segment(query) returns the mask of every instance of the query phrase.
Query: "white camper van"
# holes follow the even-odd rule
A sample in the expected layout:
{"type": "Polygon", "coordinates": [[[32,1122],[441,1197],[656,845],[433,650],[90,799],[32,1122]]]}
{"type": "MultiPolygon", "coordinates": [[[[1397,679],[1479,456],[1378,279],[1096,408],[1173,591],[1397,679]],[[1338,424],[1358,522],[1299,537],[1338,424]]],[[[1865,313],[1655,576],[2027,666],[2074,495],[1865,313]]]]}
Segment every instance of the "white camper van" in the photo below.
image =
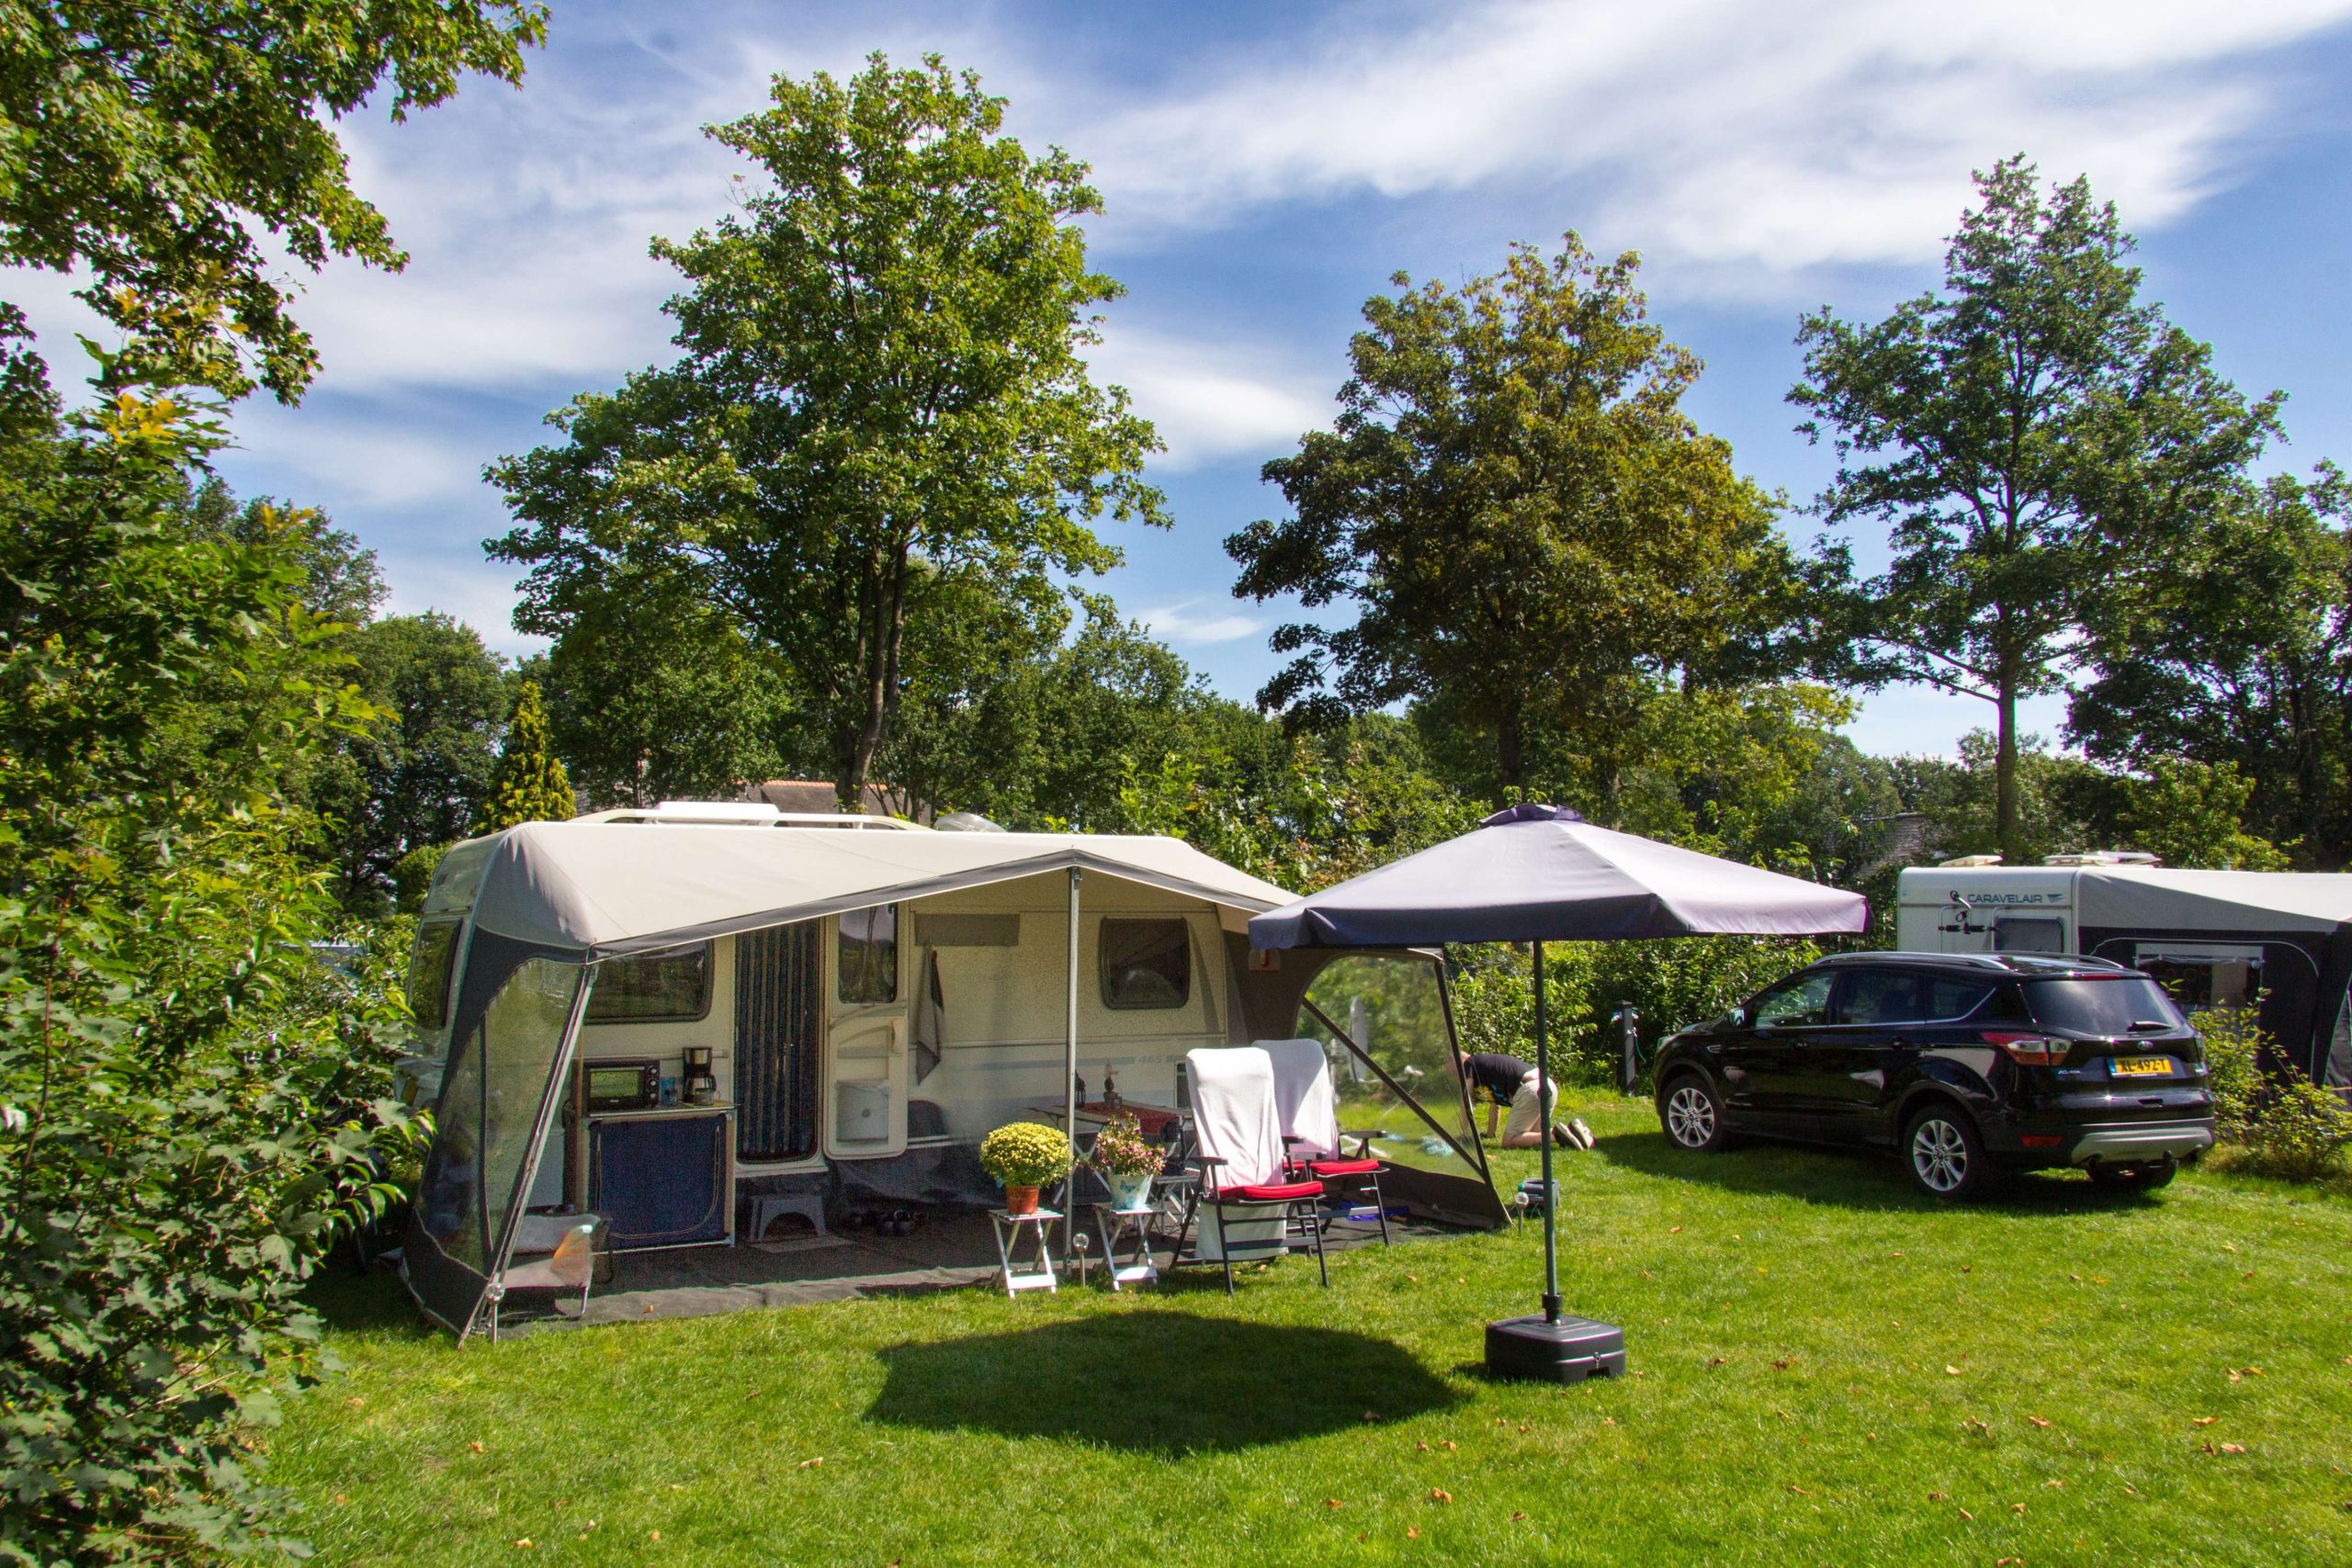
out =
{"type": "Polygon", "coordinates": [[[1898,874],[1897,948],[1928,953],[2047,952],[2104,958],[2145,971],[2164,983],[2185,1010],[2207,1007],[2255,1007],[2263,1029],[2292,1064],[2324,1085],[2352,1091],[2352,874],[2175,870],[2100,854],[2037,866],[1964,864],[1905,869],[1898,874]]]}
{"type": "Polygon", "coordinates": [[[406,1253],[411,1286],[430,1314],[463,1333],[526,1210],[593,1210],[616,1250],[728,1244],[740,1203],[761,1197],[815,1210],[859,1197],[982,1205],[998,1195],[974,1156],[978,1140],[1006,1121],[1100,1117],[1108,1094],[1136,1107],[1182,1108],[1179,1065],[1192,1048],[1312,1034],[1329,1042],[1345,1090],[1387,1132],[1388,1199],[1433,1218],[1484,1226],[1502,1219],[1463,1102],[1442,972],[1433,953],[1250,953],[1247,919],[1292,896],[1171,838],[939,831],[886,818],[788,817],[763,804],[666,803],[660,807],[526,825],[450,849],[424,902],[410,984],[420,1031],[413,1077],[438,1115],[406,1253]]]}

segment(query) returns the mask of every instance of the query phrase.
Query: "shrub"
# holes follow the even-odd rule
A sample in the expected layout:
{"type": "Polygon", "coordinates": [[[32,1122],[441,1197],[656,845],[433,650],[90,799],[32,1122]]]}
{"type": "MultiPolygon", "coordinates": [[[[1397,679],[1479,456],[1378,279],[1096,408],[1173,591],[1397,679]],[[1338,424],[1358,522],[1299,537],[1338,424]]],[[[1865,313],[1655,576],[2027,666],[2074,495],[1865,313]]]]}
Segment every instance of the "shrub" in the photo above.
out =
{"type": "Polygon", "coordinates": [[[2319,1179],[2347,1164],[2346,1145],[2352,1138],[2352,1116],[2334,1095],[2273,1052],[2250,1011],[2214,1010],[2195,1013],[2192,1021],[2204,1042],[2219,1138],[2239,1151],[2239,1162],[2248,1168],[2286,1179],[2307,1182],[2319,1179]]]}
{"type": "Polygon", "coordinates": [[[979,1161],[989,1175],[1005,1186],[1041,1186],[1069,1174],[1074,1161],[1071,1141],[1060,1131],[1039,1123],[1023,1122],[1007,1124],[989,1134],[980,1145],[979,1161]]]}

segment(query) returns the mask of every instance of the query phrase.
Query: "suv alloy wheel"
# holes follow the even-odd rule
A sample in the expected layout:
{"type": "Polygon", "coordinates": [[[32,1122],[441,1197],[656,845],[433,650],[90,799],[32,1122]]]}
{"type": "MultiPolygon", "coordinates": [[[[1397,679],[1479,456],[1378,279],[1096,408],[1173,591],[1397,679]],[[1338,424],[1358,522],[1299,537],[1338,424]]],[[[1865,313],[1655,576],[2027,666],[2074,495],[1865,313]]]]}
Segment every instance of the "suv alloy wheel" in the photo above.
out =
{"type": "Polygon", "coordinates": [[[1905,1133],[1902,1149],[1917,1187],[1940,1201],[1976,1198],[1996,1183],[1996,1170],[1984,1150],[1972,1119],[1949,1104],[1930,1104],[1912,1118],[1905,1133]]]}
{"type": "Polygon", "coordinates": [[[1662,1103],[1662,1118],[1670,1139],[1679,1147],[1695,1152],[1718,1152],[1728,1143],[1723,1125],[1722,1108],[1713,1089],[1701,1077],[1687,1075],[1672,1084],[1662,1103]]]}

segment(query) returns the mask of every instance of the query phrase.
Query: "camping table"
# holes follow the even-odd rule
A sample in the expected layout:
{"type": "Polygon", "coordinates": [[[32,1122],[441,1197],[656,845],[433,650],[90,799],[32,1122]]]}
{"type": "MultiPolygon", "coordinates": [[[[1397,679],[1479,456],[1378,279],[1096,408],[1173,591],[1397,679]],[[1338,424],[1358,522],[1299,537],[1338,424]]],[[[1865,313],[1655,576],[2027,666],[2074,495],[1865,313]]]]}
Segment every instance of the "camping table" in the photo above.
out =
{"type": "Polygon", "coordinates": [[[1159,1209],[1149,1204],[1134,1208],[1116,1208],[1107,1203],[1095,1203],[1093,1207],[1109,1283],[1115,1292],[1124,1284],[1156,1283],[1160,1275],[1152,1262],[1149,1231],[1151,1222],[1159,1216],[1159,1209]],[[1122,1240],[1131,1235],[1136,1252],[1126,1263],[1121,1263],[1117,1250],[1122,1240]]]}
{"type": "Polygon", "coordinates": [[[1064,1218],[1058,1211],[1041,1208],[1026,1214],[1013,1214],[1005,1211],[992,1211],[989,1214],[1001,1265],[1002,1278],[1009,1297],[1027,1290],[1057,1291],[1057,1278],[1051,1259],[1048,1233],[1051,1224],[1064,1218]],[[1026,1225],[1035,1239],[1035,1262],[1026,1268],[1017,1264],[1013,1255],[1019,1246],[1022,1230],[1026,1225]]]}

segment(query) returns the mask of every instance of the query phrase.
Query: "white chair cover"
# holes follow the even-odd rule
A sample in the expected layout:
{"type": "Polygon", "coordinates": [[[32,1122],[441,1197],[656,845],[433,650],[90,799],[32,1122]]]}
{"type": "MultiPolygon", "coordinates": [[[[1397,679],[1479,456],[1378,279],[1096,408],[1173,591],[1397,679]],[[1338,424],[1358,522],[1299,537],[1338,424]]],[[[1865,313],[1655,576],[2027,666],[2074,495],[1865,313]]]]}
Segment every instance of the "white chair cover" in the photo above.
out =
{"type": "MultiPolygon", "coordinates": [[[[1264,1049],[1255,1046],[1193,1049],[1186,1056],[1197,1148],[1202,1155],[1226,1161],[1210,1179],[1218,1186],[1251,1185],[1283,1180],[1283,1148],[1272,1058],[1264,1049]]],[[[1211,1261],[1224,1257],[1224,1238],[1228,1228],[1235,1243],[1269,1241],[1282,1236],[1283,1224],[1278,1212],[1250,1210],[1246,1213],[1272,1213],[1273,1218],[1226,1218],[1204,1204],[1197,1213],[1196,1255],[1211,1261]]]]}
{"type": "Polygon", "coordinates": [[[1337,1117],[1335,1090],[1325,1047],[1319,1042],[1304,1038],[1256,1042],[1268,1054],[1273,1071],[1273,1085],[1280,1135],[1300,1141],[1288,1148],[1297,1158],[1336,1157],[1340,1152],[1340,1134],[1337,1117]]]}

